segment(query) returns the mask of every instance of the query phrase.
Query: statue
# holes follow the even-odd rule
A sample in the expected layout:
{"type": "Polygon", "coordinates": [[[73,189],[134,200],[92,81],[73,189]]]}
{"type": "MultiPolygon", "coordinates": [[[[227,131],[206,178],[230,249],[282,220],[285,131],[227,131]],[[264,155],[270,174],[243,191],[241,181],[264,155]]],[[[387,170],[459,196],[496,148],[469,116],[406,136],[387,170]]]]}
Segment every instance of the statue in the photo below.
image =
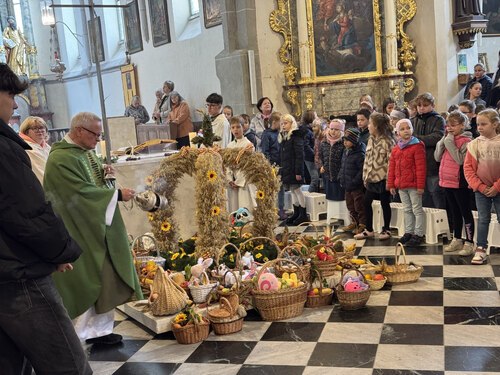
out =
{"type": "Polygon", "coordinates": [[[4,44],[8,51],[7,59],[7,63],[14,73],[18,75],[26,75],[25,54],[25,47],[29,45],[21,31],[17,27],[14,17],[10,16],[7,19],[8,24],[3,32],[3,36],[4,44]],[[6,43],[6,39],[8,40],[6,43]]]}
{"type": "Polygon", "coordinates": [[[481,7],[479,1],[480,0],[456,0],[455,4],[456,10],[456,17],[459,18],[471,15],[482,15],[481,7]]]}

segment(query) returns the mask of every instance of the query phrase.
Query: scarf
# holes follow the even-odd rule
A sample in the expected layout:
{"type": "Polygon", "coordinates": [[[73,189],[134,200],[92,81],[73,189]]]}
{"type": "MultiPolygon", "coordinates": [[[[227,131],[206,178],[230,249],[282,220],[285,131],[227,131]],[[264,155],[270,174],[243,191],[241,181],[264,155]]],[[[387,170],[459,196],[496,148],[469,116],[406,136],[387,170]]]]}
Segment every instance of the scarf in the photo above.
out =
{"type": "MultiPolygon", "coordinates": [[[[23,133],[19,133],[18,135],[24,140],[29,143],[37,144],[39,144],[32,139],[32,138],[27,135],[23,133]]],[[[47,147],[46,146],[46,142],[44,139],[39,145],[43,148],[47,147]]]]}
{"type": "Polygon", "coordinates": [[[411,136],[409,140],[405,141],[402,139],[398,140],[397,144],[400,149],[404,149],[406,147],[414,144],[418,144],[420,141],[416,137],[412,136],[411,136]]]}
{"type": "Polygon", "coordinates": [[[340,131],[340,137],[336,138],[334,138],[331,136],[329,131],[327,127],[327,130],[325,130],[325,135],[327,140],[330,145],[332,145],[340,141],[344,135],[344,132],[340,131]]]}

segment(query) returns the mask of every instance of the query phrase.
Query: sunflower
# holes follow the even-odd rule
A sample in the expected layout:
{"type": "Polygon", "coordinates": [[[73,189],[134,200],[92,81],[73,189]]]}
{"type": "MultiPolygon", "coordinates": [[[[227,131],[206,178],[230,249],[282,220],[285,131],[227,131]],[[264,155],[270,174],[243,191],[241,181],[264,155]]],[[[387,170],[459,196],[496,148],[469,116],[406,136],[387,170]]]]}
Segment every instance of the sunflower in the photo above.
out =
{"type": "Polygon", "coordinates": [[[176,315],[174,319],[174,323],[179,323],[183,322],[187,320],[187,315],[183,313],[180,313],[176,315]]]}
{"type": "Polygon", "coordinates": [[[148,213],[148,219],[149,221],[153,221],[154,219],[154,215],[150,213],[148,213]]]}
{"type": "Polygon", "coordinates": [[[216,206],[214,206],[213,208],[212,206],[211,215],[213,216],[217,216],[219,215],[221,210],[220,207],[216,206]]]}
{"type": "Polygon", "coordinates": [[[256,198],[261,200],[264,199],[265,195],[264,191],[260,190],[259,189],[256,193],[256,198]]]}
{"type": "Polygon", "coordinates": [[[211,182],[215,182],[215,181],[217,178],[217,174],[214,170],[211,170],[207,171],[207,177],[210,183],[211,182]]]}
{"type": "Polygon", "coordinates": [[[179,257],[179,253],[177,252],[173,254],[172,253],[171,259],[172,261],[178,258],[179,257]]]}
{"type": "Polygon", "coordinates": [[[170,231],[171,227],[171,224],[169,222],[165,221],[161,224],[161,230],[165,232],[166,232],[170,231]]]}
{"type": "Polygon", "coordinates": [[[257,253],[255,256],[256,259],[260,259],[262,257],[262,253],[257,253]]]}
{"type": "Polygon", "coordinates": [[[153,176],[150,175],[145,178],[145,182],[147,186],[151,186],[153,182],[153,176]]]}

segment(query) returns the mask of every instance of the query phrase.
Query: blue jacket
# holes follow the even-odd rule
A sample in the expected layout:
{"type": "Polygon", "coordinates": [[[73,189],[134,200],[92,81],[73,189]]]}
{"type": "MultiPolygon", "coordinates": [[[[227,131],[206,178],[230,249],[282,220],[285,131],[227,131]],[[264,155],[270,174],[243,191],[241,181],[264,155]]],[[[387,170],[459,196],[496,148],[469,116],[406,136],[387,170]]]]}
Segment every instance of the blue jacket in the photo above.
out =
{"type": "Polygon", "coordinates": [[[359,142],[353,149],[345,149],[343,154],[339,177],[340,184],[344,189],[347,192],[358,190],[363,188],[363,166],[365,157],[366,147],[363,143],[359,142]]]}
{"type": "Polygon", "coordinates": [[[272,164],[281,165],[280,148],[278,141],[278,137],[279,131],[268,128],[264,130],[262,134],[261,141],[261,151],[265,156],[268,161],[272,164]]]}

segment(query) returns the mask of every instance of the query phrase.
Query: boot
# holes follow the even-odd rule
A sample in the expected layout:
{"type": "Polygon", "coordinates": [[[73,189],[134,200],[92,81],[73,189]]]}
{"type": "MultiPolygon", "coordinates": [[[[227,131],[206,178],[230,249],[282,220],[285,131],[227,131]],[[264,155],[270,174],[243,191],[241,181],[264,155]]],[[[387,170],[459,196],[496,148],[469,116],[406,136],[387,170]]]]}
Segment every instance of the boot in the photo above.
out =
{"type": "Polygon", "coordinates": [[[294,213],[286,220],[286,224],[288,225],[292,225],[295,220],[296,220],[299,215],[299,210],[300,206],[293,205],[294,213]]]}
{"type": "Polygon", "coordinates": [[[299,214],[295,221],[293,223],[294,226],[300,225],[302,223],[307,222],[309,221],[306,210],[306,207],[303,207],[299,206],[299,214]]]}
{"type": "Polygon", "coordinates": [[[279,219],[282,220],[286,220],[287,218],[287,216],[284,209],[280,209],[278,213],[279,219]]]}

